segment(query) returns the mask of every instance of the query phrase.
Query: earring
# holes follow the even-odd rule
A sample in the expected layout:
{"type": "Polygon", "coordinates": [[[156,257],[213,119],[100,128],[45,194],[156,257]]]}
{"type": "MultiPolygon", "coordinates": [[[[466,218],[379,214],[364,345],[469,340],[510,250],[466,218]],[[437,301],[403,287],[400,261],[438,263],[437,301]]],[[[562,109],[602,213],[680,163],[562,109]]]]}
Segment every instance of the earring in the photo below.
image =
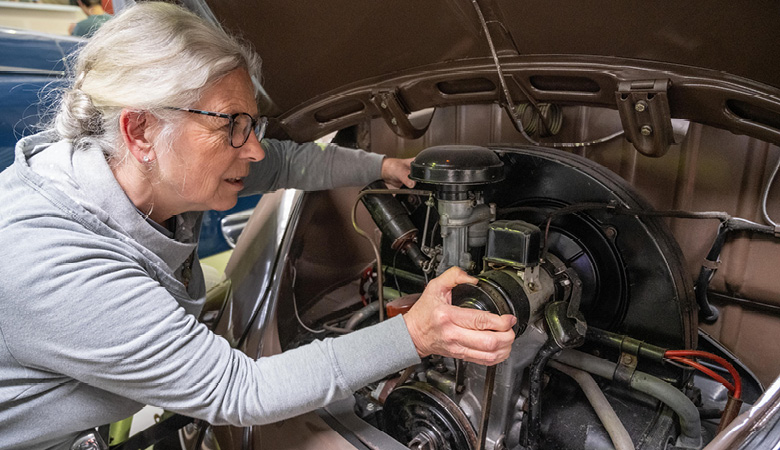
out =
{"type": "Polygon", "coordinates": [[[148,155],[144,155],[142,159],[144,163],[148,163],[150,160],[150,159],[148,155]]]}

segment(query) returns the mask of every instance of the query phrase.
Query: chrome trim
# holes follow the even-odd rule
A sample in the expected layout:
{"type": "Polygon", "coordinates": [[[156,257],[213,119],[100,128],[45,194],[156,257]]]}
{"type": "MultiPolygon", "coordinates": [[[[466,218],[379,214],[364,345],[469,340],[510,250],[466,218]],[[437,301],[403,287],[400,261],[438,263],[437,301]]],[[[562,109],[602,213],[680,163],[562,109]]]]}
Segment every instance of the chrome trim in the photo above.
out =
{"type": "Polygon", "coordinates": [[[223,236],[229,246],[234,249],[239,237],[245,228],[248,221],[252,214],[252,210],[247,211],[243,211],[225,216],[220,221],[220,229],[223,236]]]}

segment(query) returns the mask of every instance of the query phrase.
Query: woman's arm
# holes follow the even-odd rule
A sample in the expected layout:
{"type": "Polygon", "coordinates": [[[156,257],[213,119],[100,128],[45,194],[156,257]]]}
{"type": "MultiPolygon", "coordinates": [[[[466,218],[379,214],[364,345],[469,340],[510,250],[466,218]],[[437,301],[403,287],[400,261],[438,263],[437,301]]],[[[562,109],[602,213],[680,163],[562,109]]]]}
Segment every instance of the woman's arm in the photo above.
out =
{"type": "Polygon", "coordinates": [[[264,159],[251,165],[250,174],[245,180],[245,188],[241,195],[248,195],[267,192],[282,188],[295,188],[308,191],[329,189],[348,186],[362,186],[379,179],[384,179],[391,185],[399,187],[401,183],[413,188],[414,182],[408,179],[410,159],[403,160],[392,158],[386,158],[382,155],[338,146],[333,144],[310,143],[300,144],[290,141],[264,139],[261,144],[265,153],[264,159]]]}
{"type": "Polygon", "coordinates": [[[212,333],[183,309],[163,284],[169,281],[154,279],[130,248],[120,241],[79,231],[76,223],[52,229],[4,229],[7,238],[17,231],[25,236],[27,250],[10,265],[4,264],[1,271],[5,282],[0,290],[3,300],[0,328],[8,349],[22,366],[50,373],[58,373],[95,387],[130,399],[219,424],[247,425],[272,422],[311,410],[348,395],[363,385],[418,362],[419,356],[401,317],[347,336],[319,341],[282,354],[256,360],[232,348],[225,339],[212,333]]]}

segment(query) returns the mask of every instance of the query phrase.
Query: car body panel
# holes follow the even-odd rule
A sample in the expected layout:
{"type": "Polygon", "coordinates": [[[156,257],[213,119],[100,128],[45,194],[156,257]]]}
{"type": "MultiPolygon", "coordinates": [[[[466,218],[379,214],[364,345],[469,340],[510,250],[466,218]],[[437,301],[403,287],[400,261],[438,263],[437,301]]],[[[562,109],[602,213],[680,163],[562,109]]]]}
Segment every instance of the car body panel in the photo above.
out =
{"type": "MultiPolygon", "coordinates": [[[[389,3],[356,3],[345,0],[313,5],[301,0],[266,6],[260,14],[251,3],[234,0],[207,2],[216,17],[229,29],[238,31],[255,45],[264,62],[264,87],[281,111],[286,112],[325,93],[369,79],[446,62],[489,58],[490,53],[471,1],[437,0],[422,3],[409,0],[389,3]],[[288,83],[298,77],[306,79],[306,83],[288,83]],[[290,59],[292,49],[296,56],[290,59]]],[[[478,2],[487,20],[491,20],[499,54],[528,57],[562,55],[584,55],[642,61],[659,61],[727,73],[780,88],[779,55],[771,51],[780,39],[776,3],[762,1],[712,2],[700,1],[680,3],[670,0],[648,4],[627,4],[601,1],[567,2],[490,0],[478,2]]]]}
{"type": "Polygon", "coordinates": [[[268,95],[266,113],[277,118],[280,131],[297,140],[308,140],[381,113],[372,97],[385,90],[397,92],[403,106],[410,112],[433,106],[457,103],[501,101],[502,95],[487,42],[472,4],[480,4],[507,75],[514,77],[508,88],[518,101],[530,93],[536,100],[586,104],[615,107],[617,80],[670,79],[669,100],[673,116],[734,130],[780,143],[780,78],[777,71],[778,14],[765,14],[778,6],[762,2],[684,3],[669,1],[640,6],[600,2],[567,3],[486,1],[474,2],[443,0],[430,2],[395,2],[388,4],[339,2],[316,6],[293,1],[264,8],[262,16],[254,17],[251,4],[240,2],[208,2],[224,27],[238,32],[253,43],[264,60],[263,86],[268,95]],[[488,79],[488,89],[446,91],[439,83],[467,78],[488,79]],[[289,83],[293,79],[302,79],[306,83],[289,83]],[[353,19],[341,17],[348,10],[353,19]],[[750,26],[735,28],[739,22],[750,26]]]}
{"type": "Polygon", "coordinates": [[[302,193],[290,190],[266,194],[259,201],[245,231],[252,238],[240,239],[225,270],[226,276],[232,281],[233,293],[228,303],[222,320],[216,330],[225,337],[235,347],[250,351],[257,358],[263,353],[262,341],[258,339],[265,334],[266,327],[274,320],[277,301],[278,290],[282,285],[279,281],[284,266],[282,262],[288,253],[291,242],[291,235],[294,231],[300,214],[295,213],[300,206],[302,193]],[[252,336],[257,338],[253,346],[246,347],[252,336]]]}

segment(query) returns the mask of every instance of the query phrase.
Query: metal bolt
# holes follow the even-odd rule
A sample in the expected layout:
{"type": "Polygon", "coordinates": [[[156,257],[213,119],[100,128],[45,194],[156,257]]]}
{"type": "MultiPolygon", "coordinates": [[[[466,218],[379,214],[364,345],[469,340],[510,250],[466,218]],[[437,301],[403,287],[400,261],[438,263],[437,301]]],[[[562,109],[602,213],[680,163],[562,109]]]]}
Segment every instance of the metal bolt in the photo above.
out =
{"type": "Polygon", "coordinates": [[[397,119],[395,118],[391,118],[391,122],[393,125],[397,125],[397,119]]]}
{"type": "Polygon", "coordinates": [[[647,108],[647,104],[645,101],[641,100],[637,102],[634,107],[635,111],[640,112],[644,112],[647,108]]]}
{"type": "Polygon", "coordinates": [[[640,128],[641,135],[647,136],[651,135],[653,131],[651,126],[647,125],[645,125],[640,128]]]}
{"type": "Polygon", "coordinates": [[[382,100],[381,105],[380,103],[381,108],[386,109],[387,107],[387,103],[383,101],[382,100]]]}
{"type": "Polygon", "coordinates": [[[623,364],[627,364],[628,365],[633,363],[633,357],[630,355],[624,355],[622,359],[623,359],[623,364]]]}
{"type": "Polygon", "coordinates": [[[366,411],[371,412],[373,412],[376,408],[374,404],[372,403],[367,403],[365,407],[366,411]]]}

